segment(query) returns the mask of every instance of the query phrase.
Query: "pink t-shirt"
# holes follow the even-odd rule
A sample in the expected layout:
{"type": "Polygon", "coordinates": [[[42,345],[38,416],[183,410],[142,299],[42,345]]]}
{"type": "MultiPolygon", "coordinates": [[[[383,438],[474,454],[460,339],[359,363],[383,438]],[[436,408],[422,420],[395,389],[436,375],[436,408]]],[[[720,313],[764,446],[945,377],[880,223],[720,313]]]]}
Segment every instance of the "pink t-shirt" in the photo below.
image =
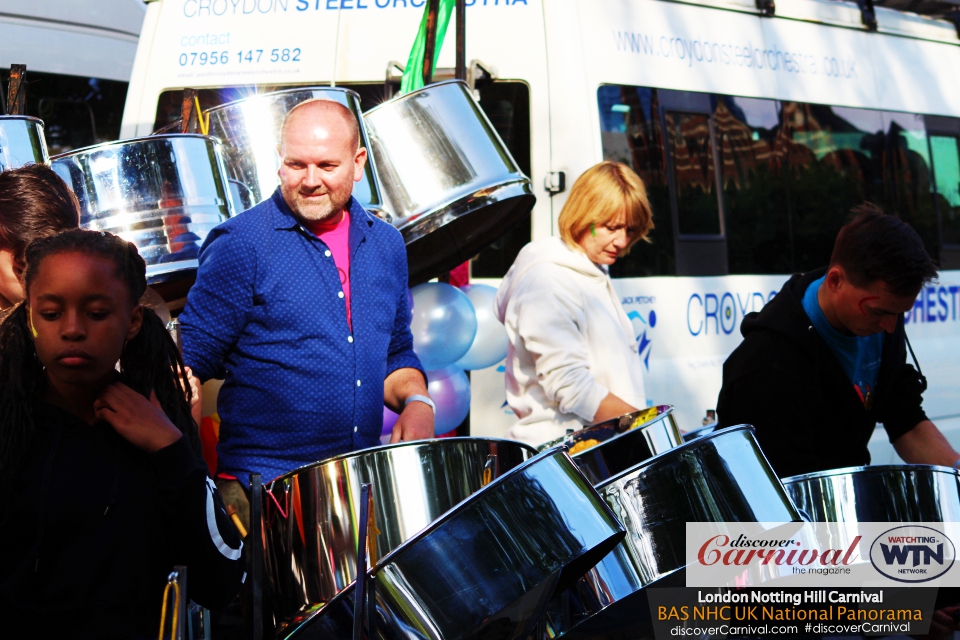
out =
{"type": "Polygon", "coordinates": [[[349,237],[350,221],[349,212],[343,211],[338,222],[316,224],[311,227],[311,231],[328,246],[337,268],[344,297],[348,325],[352,332],[352,324],[350,299],[350,274],[349,237]]]}

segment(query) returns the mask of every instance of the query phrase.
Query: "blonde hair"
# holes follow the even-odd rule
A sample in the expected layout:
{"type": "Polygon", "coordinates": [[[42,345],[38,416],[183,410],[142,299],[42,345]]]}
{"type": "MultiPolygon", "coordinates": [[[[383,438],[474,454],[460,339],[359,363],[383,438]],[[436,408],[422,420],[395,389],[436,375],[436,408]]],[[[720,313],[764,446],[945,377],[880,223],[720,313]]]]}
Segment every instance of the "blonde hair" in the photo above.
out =
{"type": "Polygon", "coordinates": [[[642,239],[647,239],[647,235],[653,227],[652,213],[643,181],[631,168],[624,164],[605,160],[585,171],[573,184],[568,198],[561,211],[558,221],[560,236],[571,248],[579,248],[579,240],[595,225],[602,225],[618,219],[623,213],[628,231],[629,243],[623,252],[624,256],[635,243],[642,239]]]}

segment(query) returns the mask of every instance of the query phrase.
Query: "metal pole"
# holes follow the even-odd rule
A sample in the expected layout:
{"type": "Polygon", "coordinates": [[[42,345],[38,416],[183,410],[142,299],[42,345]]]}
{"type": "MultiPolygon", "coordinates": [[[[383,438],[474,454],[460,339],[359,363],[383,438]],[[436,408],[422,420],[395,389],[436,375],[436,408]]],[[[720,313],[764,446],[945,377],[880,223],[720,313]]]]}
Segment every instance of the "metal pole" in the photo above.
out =
{"type": "Polygon", "coordinates": [[[367,554],[368,520],[369,516],[371,487],[370,483],[361,484],[358,540],[355,591],[353,640],[363,640],[364,609],[366,604],[367,554]]]}
{"type": "Polygon", "coordinates": [[[439,4],[439,0],[428,0],[427,28],[426,37],[422,76],[424,86],[428,85],[432,82],[434,58],[436,47],[436,38],[439,4]]]}
{"type": "Polygon", "coordinates": [[[25,79],[26,69],[26,65],[20,64],[12,64],[10,68],[8,89],[7,96],[6,113],[10,115],[25,115],[26,85],[25,79]]]}
{"type": "Polygon", "coordinates": [[[466,63],[465,40],[466,31],[465,26],[465,0],[456,0],[456,52],[455,75],[456,79],[461,80],[466,80],[466,63]]]}
{"type": "Polygon", "coordinates": [[[253,472],[250,476],[250,504],[251,508],[250,521],[250,569],[252,605],[253,640],[263,640],[263,611],[262,576],[263,568],[262,511],[262,486],[261,475],[253,472]]]}
{"type": "Polygon", "coordinates": [[[181,105],[181,133],[196,133],[200,115],[196,110],[195,106],[197,99],[197,90],[192,88],[185,88],[181,105]]]}

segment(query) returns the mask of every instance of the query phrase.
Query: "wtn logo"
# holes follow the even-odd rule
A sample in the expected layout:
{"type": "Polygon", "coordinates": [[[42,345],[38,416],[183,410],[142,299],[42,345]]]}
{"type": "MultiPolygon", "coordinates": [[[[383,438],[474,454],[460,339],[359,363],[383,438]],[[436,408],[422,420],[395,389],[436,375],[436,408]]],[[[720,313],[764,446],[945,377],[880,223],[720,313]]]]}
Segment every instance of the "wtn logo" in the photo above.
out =
{"type": "Polygon", "coordinates": [[[889,578],[902,582],[922,582],[932,580],[945,574],[952,566],[955,559],[955,549],[953,543],[943,533],[932,528],[918,525],[907,525],[894,528],[883,533],[873,542],[870,552],[871,563],[882,574],[889,578]]]}
{"type": "MultiPolygon", "coordinates": [[[[886,564],[894,564],[905,565],[912,554],[913,558],[912,567],[918,567],[921,563],[928,565],[933,561],[940,565],[944,565],[944,543],[937,544],[936,551],[926,544],[896,545],[889,545],[881,543],[880,547],[886,564]]],[[[935,542],[937,538],[931,537],[917,538],[917,542],[935,542]]]]}

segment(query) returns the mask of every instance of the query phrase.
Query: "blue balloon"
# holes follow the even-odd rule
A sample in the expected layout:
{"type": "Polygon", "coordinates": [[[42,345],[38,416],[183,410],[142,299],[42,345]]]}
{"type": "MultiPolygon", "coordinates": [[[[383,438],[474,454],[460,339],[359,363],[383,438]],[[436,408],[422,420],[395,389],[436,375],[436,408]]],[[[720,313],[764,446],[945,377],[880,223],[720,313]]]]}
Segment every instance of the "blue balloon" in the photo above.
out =
{"type": "Polygon", "coordinates": [[[411,327],[414,341],[414,350],[426,370],[440,369],[456,362],[469,350],[477,332],[477,318],[470,300],[465,293],[447,283],[425,283],[412,288],[413,308],[411,327]]]}
{"type": "Polygon", "coordinates": [[[496,288],[488,285],[477,284],[460,287],[473,304],[477,320],[477,332],[473,342],[466,354],[455,363],[465,370],[473,370],[486,368],[495,365],[506,357],[509,341],[505,327],[500,322],[496,315],[494,304],[497,292],[496,288]]]}
{"type": "Polygon", "coordinates": [[[448,432],[456,428],[463,422],[469,413],[471,396],[470,391],[469,380],[464,371],[454,364],[441,369],[427,371],[428,387],[429,395],[436,405],[435,426],[435,435],[440,435],[448,432]]]}

